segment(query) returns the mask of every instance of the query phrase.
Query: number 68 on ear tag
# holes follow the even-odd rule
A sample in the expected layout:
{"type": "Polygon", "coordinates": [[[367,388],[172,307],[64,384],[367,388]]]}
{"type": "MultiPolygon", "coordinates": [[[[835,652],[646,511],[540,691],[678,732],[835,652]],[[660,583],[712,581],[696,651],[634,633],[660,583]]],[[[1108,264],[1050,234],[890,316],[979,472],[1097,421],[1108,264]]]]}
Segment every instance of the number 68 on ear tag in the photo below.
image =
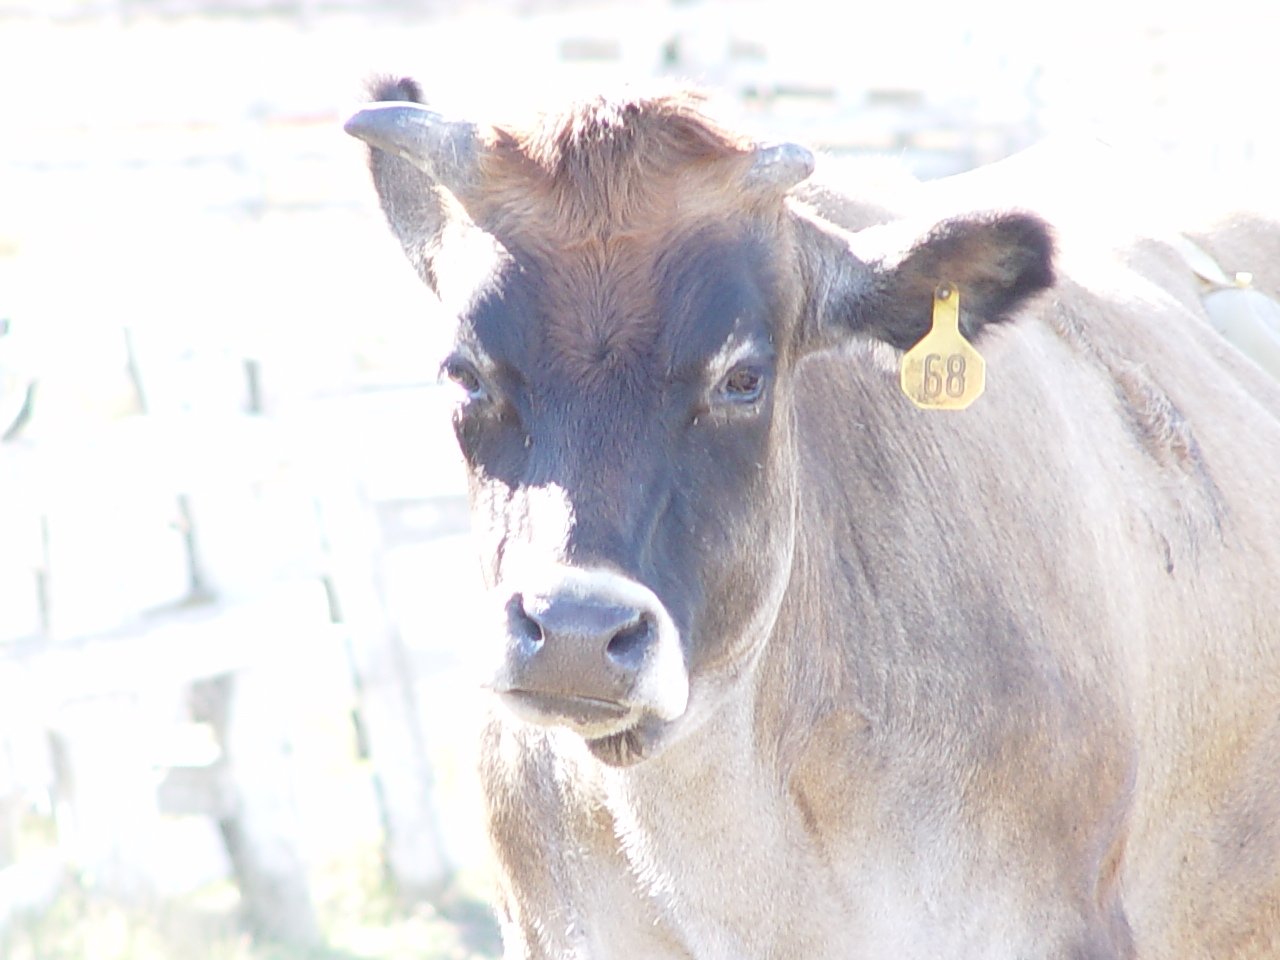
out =
{"type": "Polygon", "coordinates": [[[985,360],[959,331],[959,292],[953,284],[941,283],[934,292],[931,330],[901,358],[900,381],[903,392],[919,407],[926,409],[964,409],[981,395],[985,387],[985,360]]]}

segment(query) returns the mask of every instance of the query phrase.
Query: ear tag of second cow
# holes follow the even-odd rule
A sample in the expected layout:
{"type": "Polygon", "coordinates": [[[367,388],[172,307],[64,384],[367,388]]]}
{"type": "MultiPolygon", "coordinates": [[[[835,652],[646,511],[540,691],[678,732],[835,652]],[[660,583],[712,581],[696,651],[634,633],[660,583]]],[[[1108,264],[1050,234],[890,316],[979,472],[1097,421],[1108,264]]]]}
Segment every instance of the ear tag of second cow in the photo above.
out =
{"type": "Polygon", "coordinates": [[[931,331],[902,356],[900,379],[902,390],[919,408],[963,410],[981,395],[985,387],[985,361],[959,330],[959,292],[954,284],[942,283],[934,291],[931,331]]]}

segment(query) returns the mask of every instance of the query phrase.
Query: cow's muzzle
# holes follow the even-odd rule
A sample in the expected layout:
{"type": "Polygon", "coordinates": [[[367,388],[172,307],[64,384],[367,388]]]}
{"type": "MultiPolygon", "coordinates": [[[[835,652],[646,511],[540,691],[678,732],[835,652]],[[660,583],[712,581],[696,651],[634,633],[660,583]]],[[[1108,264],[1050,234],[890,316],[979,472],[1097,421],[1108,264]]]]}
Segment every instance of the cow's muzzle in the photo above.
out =
{"type": "Polygon", "coordinates": [[[640,583],[609,571],[558,567],[548,575],[507,586],[505,607],[506,651],[492,685],[515,714],[532,723],[565,725],[589,740],[615,735],[645,722],[674,720],[686,710],[690,686],[677,628],[657,595],[640,583]]]}

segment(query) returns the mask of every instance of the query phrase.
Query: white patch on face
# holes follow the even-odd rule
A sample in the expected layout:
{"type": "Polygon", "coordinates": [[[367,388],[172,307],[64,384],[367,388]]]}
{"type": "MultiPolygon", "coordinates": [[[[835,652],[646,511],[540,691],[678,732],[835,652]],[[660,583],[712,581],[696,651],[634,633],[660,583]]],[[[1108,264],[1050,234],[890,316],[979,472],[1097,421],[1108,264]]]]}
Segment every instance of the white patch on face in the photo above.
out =
{"type": "MultiPolygon", "coordinates": [[[[480,623],[480,635],[487,640],[504,634],[506,591],[509,597],[511,584],[537,581],[539,570],[563,556],[573,524],[573,509],[565,489],[554,482],[513,492],[505,483],[483,483],[473,490],[475,515],[502,519],[502,524],[494,527],[479,522],[473,525],[473,540],[482,558],[501,557],[501,569],[495,570],[486,558],[483,568],[485,584],[491,594],[480,623]]],[[[473,647],[467,660],[483,678],[493,677],[500,668],[504,652],[502,643],[486,642],[473,647]]]]}
{"type": "Polygon", "coordinates": [[[504,483],[482,483],[475,491],[474,509],[479,516],[494,519],[484,539],[492,538],[492,542],[483,543],[489,556],[502,555],[502,569],[496,572],[500,580],[515,581],[564,555],[574,520],[573,508],[569,496],[562,486],[551,482],[537,487],[524,487],[514,490],[504,483]]]}
{"type": "Polygon", "coordinates": [[[573,508],[569,496],[563,487],[553,482],[542,486],[525,488],[520,491],[523,509],[521,534],[518,538],[523,542],[537,545],[539,552],[545,555],[559,556],[565,548],[574,522],[573,508]]]}

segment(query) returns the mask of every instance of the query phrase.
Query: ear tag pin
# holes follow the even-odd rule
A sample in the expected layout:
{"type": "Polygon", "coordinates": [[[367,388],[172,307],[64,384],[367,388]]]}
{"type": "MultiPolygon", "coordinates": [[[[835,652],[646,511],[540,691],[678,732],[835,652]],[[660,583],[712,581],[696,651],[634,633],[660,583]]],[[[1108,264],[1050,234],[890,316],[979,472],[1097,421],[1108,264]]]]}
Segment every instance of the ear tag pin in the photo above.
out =
{"type": "Polygon", "coordinates": [[[921,409],[964,409],[981,395],[985,387],[985,360],[964,337],[959,328],[959,293],[954,284],[943,282],[934,290],[932,326],[929,332],[902,356],[900,372],[901,389],[921,409]]]}

